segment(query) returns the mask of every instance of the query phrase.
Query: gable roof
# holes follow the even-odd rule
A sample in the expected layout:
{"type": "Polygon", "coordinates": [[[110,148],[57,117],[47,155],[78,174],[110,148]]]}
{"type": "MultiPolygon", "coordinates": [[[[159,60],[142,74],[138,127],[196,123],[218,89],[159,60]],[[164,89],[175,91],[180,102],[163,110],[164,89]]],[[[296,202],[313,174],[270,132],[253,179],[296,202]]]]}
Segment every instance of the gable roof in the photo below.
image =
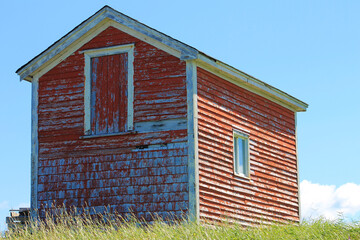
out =
{"type": "Polygon", "coordinates": [[[88,40],[95,35],[108,26],[114,26],[120,29],[173,55],[183,60],[196,60],[198,65],[216,74],[220,75],[226,79],[240,85],[248,90],[254,92],[280,104],[296,112],[305,111],[308,105],[300,100],[295,98],[288,94],[227,64],[209,56],[202,52],[182,42],[177,40],[115,10],[109,6],[105,6],[73,29],[68,33],[18,69],[16,73],[20,76],[20,80],[26,80],[31,82],[34,75],[41,75],[49,70],[68,56],[88,40]]]}

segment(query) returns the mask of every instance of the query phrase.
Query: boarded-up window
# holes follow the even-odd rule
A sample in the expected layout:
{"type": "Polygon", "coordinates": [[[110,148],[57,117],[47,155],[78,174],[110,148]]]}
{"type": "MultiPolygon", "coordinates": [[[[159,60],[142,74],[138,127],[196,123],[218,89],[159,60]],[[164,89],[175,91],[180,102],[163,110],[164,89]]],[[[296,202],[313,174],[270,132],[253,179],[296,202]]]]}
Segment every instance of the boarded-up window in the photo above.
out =
{"type": "Polygon", "coordinates": [[[96,57],[91,58],[91,135],[124,132],[127,128],[127,70],[128,68],[127,53],[96,57]]]}
{"type": "Polygon", "coordinates": [[[84,134],[87,136],[114,134],[133,131],[133,95],[134,89],[133,80],[134,44],[128,44],[126,45],[121,45],[104,48],[84,50],[85,64],[85,83],[84,102],[85,106],[84,125],[84,134]]]}

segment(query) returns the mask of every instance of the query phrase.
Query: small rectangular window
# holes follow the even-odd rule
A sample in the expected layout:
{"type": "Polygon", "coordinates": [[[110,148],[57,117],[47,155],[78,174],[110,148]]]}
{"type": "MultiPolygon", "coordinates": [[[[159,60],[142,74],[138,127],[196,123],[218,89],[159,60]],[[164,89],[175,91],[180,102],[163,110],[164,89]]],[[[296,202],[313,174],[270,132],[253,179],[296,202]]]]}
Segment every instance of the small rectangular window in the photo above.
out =
{"type": "Polygon", "coordinates": [[[249,177],[249,139],[248,135],[245,134],[238,131],[234,131],[233,135],[234,153],[234,173],[237,175],[245,177],[249,177]]]}

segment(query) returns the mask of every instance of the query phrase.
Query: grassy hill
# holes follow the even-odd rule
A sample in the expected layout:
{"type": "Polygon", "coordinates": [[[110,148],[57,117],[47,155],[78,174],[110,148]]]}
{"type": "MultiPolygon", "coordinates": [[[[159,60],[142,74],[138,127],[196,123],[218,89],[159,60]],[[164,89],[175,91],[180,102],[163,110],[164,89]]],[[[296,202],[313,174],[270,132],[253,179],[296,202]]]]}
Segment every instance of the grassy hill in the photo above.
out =
{"type": "Polygon", "coordinates": [[[360,222],[347,223],[341,220],[331,221],[320,219],[299,224],[273,225],[268,226],[250,227],[246,228],[236,224],[222,223],[215,226],[183,221],[177,224],[167,224],[160,220],[150,225],[138,221],[131,218],[127,220],[120,220],[113,215],[97,218],[86,216],[77,216],[63,215],[56,218],[49,218],[46,222],[32,222],[26,228],[10,231],[6,234],[8,239],[111,239],[134,239],[138,240],[151,239],[177,239],[181,240],[190,239],[252,239],[270,239],[274,240],[289,239],[316,239],[337,240],[360,239],[360,222]]]}

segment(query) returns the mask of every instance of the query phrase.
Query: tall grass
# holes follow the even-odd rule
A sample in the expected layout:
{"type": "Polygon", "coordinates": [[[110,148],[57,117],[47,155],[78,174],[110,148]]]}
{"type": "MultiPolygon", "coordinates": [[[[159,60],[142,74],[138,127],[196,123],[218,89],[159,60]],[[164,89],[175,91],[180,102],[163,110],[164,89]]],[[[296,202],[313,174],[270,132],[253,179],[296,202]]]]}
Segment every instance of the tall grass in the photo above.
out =
{"type": "Polygon", "coordinates": [[[134,239],[138,240],[151,239],[177,239],[181,240],[190,239],[252,239],[272,239],[276,240],[287,239],[318,239],[335,240],[360,239],[360,222],[347,223],[341,220],[333,221],[322,219],[304,222],[298,225],[294,224],[290,224],[284,225],[274,224],[270,226],[245,227],[235,224],[225,223],[214,225],[199,224],[183,220],[179,221],[165,222],[159,219],[150,224],[137,220],[133,217],[122,218],[114,214],[96,215],[96,217],[85,212],[84,213],[75,215],[62,212],[55,217],[49,214],[43,221],[32,221],[24,228],[9,230],[5,237],[9,239],[81,239],[134,239]]]}

